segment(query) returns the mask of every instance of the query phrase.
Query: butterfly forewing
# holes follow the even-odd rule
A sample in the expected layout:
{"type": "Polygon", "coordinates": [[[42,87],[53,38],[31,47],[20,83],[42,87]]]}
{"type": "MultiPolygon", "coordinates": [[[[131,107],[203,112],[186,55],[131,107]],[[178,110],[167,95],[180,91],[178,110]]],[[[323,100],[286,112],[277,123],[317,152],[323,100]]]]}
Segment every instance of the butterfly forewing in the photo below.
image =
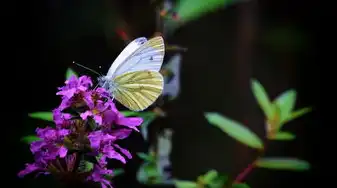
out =
{"type": "Polygon", "coordinates": [[[120,75],[128,72],[139,71],[147,70],[154,71],[159,71],[161,68],[164,57],[165,52],[165,48],[164,41],[162,37],[158,36],[150,39],[147,41],[130,55],[116,68],[113,74],[115,78],[116,77],[120,75]]]}
{"type": "Polygon", "coordinates": [[[159,72],[146,70],[147,71],[139,71],[129,72],[118,76],[113,79],[114,84],[115,82],[115,87],[113,92],[113,96],[122,104],[131,110],[136,111],[140,111],[145,109],[155,102],[156,100],[161,94],[163,90],[163,77],[159,72]]]}

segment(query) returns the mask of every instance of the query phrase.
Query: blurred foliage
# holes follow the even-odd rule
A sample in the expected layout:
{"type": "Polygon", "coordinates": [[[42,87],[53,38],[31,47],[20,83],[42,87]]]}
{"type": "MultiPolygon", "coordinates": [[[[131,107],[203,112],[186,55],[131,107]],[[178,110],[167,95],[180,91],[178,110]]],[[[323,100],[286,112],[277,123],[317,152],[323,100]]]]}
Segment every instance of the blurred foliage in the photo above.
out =
{"type": "MultiPolygon", "coordinates": [[[[292,133],[281,131],[282,125],[311,111],[311,108],[305,108],[294,111],[296,100],[296,90],[290,89],[282,93],[272,101],[270,99],[265,89],[260,82],[252,78],[251,83],[251,88],[257,102],[265,116],[265,128],[267,140],[278,140],[282,141],[293,140],[296,136],[292,133]]],[[[209,112],[204,115],[209,122],[209,123],[219,128],[224,132],[238,141],[250,147],[260,150],[260,154],[257,159],[253,161],[251,165],[245,169],[251,170],[251,168],[256,167],[266,168],[278,170],[286,170],[301,171],[310,169],[310,164],[306,161],[294,158],[273,157],[265,158],[261,158],[265,151],[263,147],[267,143],[262,143],[261,139],[246,127],[239,123],[226,117],[214,112],[210,113],[209,112]]],[[[248,173],[238,174],[236,181],[240,182],[248,173]]],[[[250,187],[246,184],[233,184],[233,187],[243,188],[250,187]]],[[[181,186],[184,182],[180,182],[181,186]]]]}
{"type": "Polygon", "coordinates": [[[213,125],[217,126],[219,128],[238,141],[250,147],[258,149],[262,149],[263,148],[263,144],[259,137],[254,133],[240,123],[223,116],[217,113],[206,113],[205,115],[207,120],[213,125]]]}
{"type": "Polygon", "coordinates": [[[293,158],[272,158],[268,157],[270,158],[262,158],[257,160],[256,164],[258,167],[265,168],[281,170],[286,170],[301,171],[310,169],[310,165],[308,162],[301,160],[293,158]]]}
{"type": "Polygon", "coordinates": [[[202,0],[178,0],[175,10],[176,11],[178,15],[180,20],[185,23],[199,18],[207,13],[209,13],[225,7],[226,6],[236,1],[234,0],[206,0],[208,1],[202,0]]]}
{"type": "Polygon", "coordinates": [[[53,121],[53,116],[52,112],[34,112],[27,115],[32,118],[39,119],[47,121],[53,121]]]}
{"type": "Polygon", "coordinates": [[[294,26],[276,26],[266,31],[262,38],[262,43],[275,52],[293,52],[301,50],[305,50],[307,46],[307,38],[306,33],[305,33],[298,28],[294,26]]]}
{"type": "Polygon", "coordinates": [[[68,68],[66,72],[66,76],[65,74],[66,79],[68,79],[73,75],[77,77],[78,77],[77,73],[75,72],[70,68],[68,68]]]}

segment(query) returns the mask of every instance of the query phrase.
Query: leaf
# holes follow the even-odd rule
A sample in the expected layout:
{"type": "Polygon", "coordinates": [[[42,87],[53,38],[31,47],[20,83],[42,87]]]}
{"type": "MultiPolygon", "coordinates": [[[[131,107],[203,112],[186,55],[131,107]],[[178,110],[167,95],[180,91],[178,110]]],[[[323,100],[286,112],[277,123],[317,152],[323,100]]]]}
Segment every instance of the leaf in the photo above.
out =
{"type": "Polygon", "coordinates": [[[154,159],[152,156],[145,153],[137,153],[138,157],[139,157],[145,161],[151,162],[150,161],[152,162],[154,159]]]}
{"type": "Polygon", "coordinates": [[[118,168],[120,169],[114,169],[113,172],[113,177],[119,176],[120,175],[124,173],[124,169],[118,168]]]}
{"type": "Polygon", "coordinates": [[[189,181],[178,180],[174,180],[174,185],[175,183],[176,188],[197,188],[197,184],[195,182],[189,181]]]}
{"type": "Polygon", "coordinates": [[[206,0],[208,1],[202,0],[179,0],[176,7],[176,11],[180,19],[184,21],[185,23],[189,21],[194,20],[206,14],[207,13],[214,11],[221,8],[230,3],[232,3],[232,0],[206,0]]]}
{"type": "Polygon", "coordinates": [[[44,120],[49,121],[53,121],[53,116],[52,112],[34,112],[27,115],[32,118],[44,120]]]}
{"type": "Polygon", "coordinates": [[[293,158],[262,158],[258,160],[256,164],[258,167],[265,168],[281,170],[289,170],[300,171],[307,170],[310,168],[310,164],[308,162],[301,160],[293,158]]]}
{"type": "Polygon", "coordinates": [[[292,140],[296,138],[297,137],[293,134],[288,132],[278,132],[274,137],[268,138],[271,140],[292,140]]]}
{"type": "Polygon", "coordinates": [[[250,186],[248,184],[244,183],[240,183],[236,184],[234,184],[233,183],[232,188],[250,188],[250,186]]]}
{"type": "Polygon", "coordinates": [[[287,118],[290,114],[294,108],[296,100],[296,91],[294,90],[288,90],[276,98],[274,103],[279,107],[280,113],[280,124],[282,124],[287,118]]]}
{"type": "Polygon", "coordinates": [[[285,124],[290,121],[304,115],[305,114],[306,114],[312,111],[312,108],[308,107],[304,108],[303,108],[299,110],[295,110],[297,111],[291,113],[283,122],[283,124],[285,124]]]}
{"type": "Polygon", "coordinates": [[[94,167],[94,164],[92,162],[84,160],[81,160],[79,163],[78,171],[79,170],[81,172],[87,172],[91,171],[94,167]]]}
{"type": "Polygon", "coordinates": [[[218,175],[218,172],[215,170],[210,170],[210,171],[206,173],[203,177],[203,181],[207,184],[214,180],[218,175]]]}
{"type": "Polygon", "coordinates": [[[263,144],[261,140],[255,133],[251,131],[241,124],[233,120],[227,118],[217,113],[205,113],[205,115],[208,121],[212,124],[216,126],[238,141],[249,146],[253,148],[259,149],[263,149],[263,144]]]}
{"type": "Polygon", "coordinates": [[[227,187],[226,185],[228,182],[228,177],[224,175],[219,175],[210,183],[208,183],[208,186],[211,188],[227,187]]]}
{"type": "Polygon", "coordinates": [[[73,75],[77,77],[78,77],[77,73],[75,72],[70,68],[68,68],[66,72],[66,76],[65,74],[66,79],[68,79],[73,75]]]}
{"type": "Polygon", "coordinates": [[[21,141],[26,143],[29,144],[35,141],[41,140],[40,139],[40,138],[34,135],[29,135],[24,137],[23,138],[22,136],[21,141]]]}
{"type": "Polygon", "coordinates": [[[127,117],[132,116],[136,116],[140,114],[138,112],[130,111],[120,111],[123,115],[127,117]]]}
{"type": "Polygon", "coordinates": [[[264,113],[267,118],[270,119],[272,118],[273,114],[273,110],[272,103],[271,103],[267,93],[266,92],[263,86],[257,80],[253,79],[251,81],[251,88],[256,99],[261,109],[264,113]]]}

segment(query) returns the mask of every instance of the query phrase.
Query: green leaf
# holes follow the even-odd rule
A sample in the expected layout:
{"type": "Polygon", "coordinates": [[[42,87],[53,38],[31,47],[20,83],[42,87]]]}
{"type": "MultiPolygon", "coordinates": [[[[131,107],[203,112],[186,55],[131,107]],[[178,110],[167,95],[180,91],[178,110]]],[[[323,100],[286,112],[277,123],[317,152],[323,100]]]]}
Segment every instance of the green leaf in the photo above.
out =
{"type": "Polygon", "coordinates": [[[211,188],[227,187],[226,184],[227,184],[229,179],[228,178],[227,176],[223,175],[219,175],[210,183],[208,183],[208,186],[211,188]]]}
{"type": "Polygon", "coordinates": [[[31,113],[27,115],[32,118],[44,120],[49,121],[53,121],[53,116],[52,112],[33,112],[35,113],[31,113]]]}
{"type": "Polygon", "coordinates": [[[211,182],[218,176],[218,172],[215,170],[210,170],[210,171],[206,173],[203,177],[204,182],[207,184],[211,182]]]}
{"type": "Polygon", "coordinates": [[[150,162],[151,162],[155,159],[150,155],[145,153],[137,153],[138,156],[145,161],[150,162]]]}
{"type": "Polygon", "coordinates": [[[295,106],[296,98],[296,91],[294,90],[288,90],[276,98],[274,103],[279,107],[280,112],[280,116],[279,118],[280,124],[284,124],[283,123],[291,113],[295,106]]]}
{"type": "Polygon", "coordinates": [[[132,116],[138,116],[139,114],[139,112],[129,111],[120,111],[123,115],[127,117],[132,116]]]}
{"type": "Polygon", "coordinates": [[[273,137],[269,139],[272,140],[292,140],[296,138],[297,137],[293,134],[288,132],[279,132],[273,137]]]}
{"type": "Polygon", "coordinates": [[[87,172],[91,171],[94,167],[94,164],[91,162],[85,160],[81,160],[79,163],[78,171],[79,170],[81,172],[87,172]]]}
{"type": "Polygon", "coordinates": [[[179,0],[176,7],[175,11],[176,11],[180,19],[184,21],[185,23],[189,21],[194,20],[208,13],[224,7],[224,6],[229,4],[233,2],[233,0],[206,0],[208,1],[202,0],[179,0]]]}
{"type": "Polygon", "coordinates": [[[197,184],[195,182],[189,181],[178,180],[174,180],[174,185],[175,183],[176,188],[197,188],[197,184]]]}
{"type": "Polygon", "coordinates": [[[241,124],[235,121],[225,117],[217,113],[205,113],[205,115],[208,121],[212,124],[216,126],[238,141],[249,146],[253,148],[259,149],[263,149],[263,144],[261,140],[255,133],[251,131],[241,124]]]}
{"type": "Polygon", "coordinates": [[[66,79],[69,79],[72,75],[76,75],[74,76],[78,77],[77,73],[75,72],[70,68],[68,68],[66,72],[66,76],[65,74],[66,79]]]}
{"type": "Polygon", "coordinates": [[[240,183],[236,184],[234,184],[233,183],[232,188],[250,188],[250,186],[248,184],[244,183],[240,183]]]}
{"type": "Polygon", "coordinates": [[[258,167],[265,168],[281,170],[286,170],[301,171],[310,169],[310,165],[308,162],[301,160],[293,158],[262,158],[258,160],[256,164],[258,167]]]}
{"type": "Polygon", "coordinates": [[[124,173],[124,169],[118,168],[120,169],[114,169],[113,172],[113,177],[119,176],[120,175],[124,173]]]}
{"type": "Polygon", "coordinates": [[[303,108],[299,110],[297,110],[291,113],[283,122],[283,124],[285,124],[290,121],[306,114],[312,111],[312,108],[308,107],[304,108],[303,108]]]}
{"type": "Polygon", "coordinates": [[[251,81],[251,88],[256,99],[261,109],[264,113],[267,118],[270,119],[272,118],[273,114],[273,110],[272,103],[271,103],[267,93],[266,92],[263,86],[257,80],[253,79],[251,81]]]}
{"type": "Polygon", "coordinates": [[[21,141],[26,143],[29,144],[35,141],[41,140],[40,139],[40,138],[34,135],[29,135],[24,137],[23,138],[22,136],[21,141]]]}

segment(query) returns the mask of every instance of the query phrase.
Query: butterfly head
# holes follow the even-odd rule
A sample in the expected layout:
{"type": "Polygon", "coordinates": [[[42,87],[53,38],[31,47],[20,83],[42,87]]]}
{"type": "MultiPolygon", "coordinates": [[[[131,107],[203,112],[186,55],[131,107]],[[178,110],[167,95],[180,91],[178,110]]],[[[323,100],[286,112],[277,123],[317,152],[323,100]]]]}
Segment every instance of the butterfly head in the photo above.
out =
{"type": "Polygon", "coordinates": [[[115,83],[111,80],[112,79],[105,76],[101,76],[99,77],[98,78],[98,85],[103,88],[110,92],[114,92],[113,91],[115,88],[115,83]]]}

